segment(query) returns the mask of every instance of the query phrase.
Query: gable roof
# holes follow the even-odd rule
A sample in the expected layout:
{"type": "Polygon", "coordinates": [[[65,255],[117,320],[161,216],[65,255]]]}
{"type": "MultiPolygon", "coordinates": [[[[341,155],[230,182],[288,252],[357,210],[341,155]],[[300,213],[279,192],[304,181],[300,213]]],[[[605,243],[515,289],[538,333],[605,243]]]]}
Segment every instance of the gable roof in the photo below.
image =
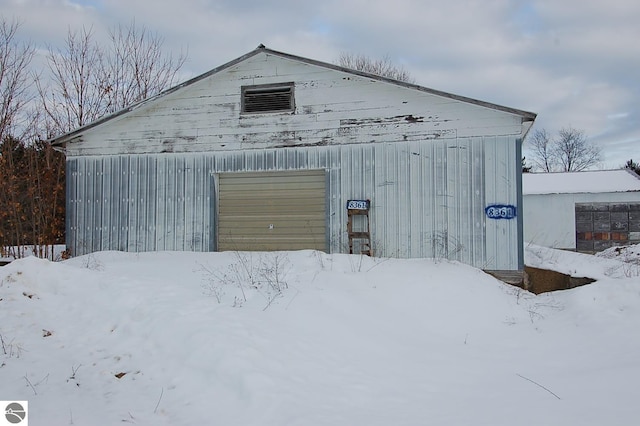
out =
{"type": "Polygon", "coordinates": [[[620,169],[616,170],[608,170],[573,172],[545,173],[523,173],[523,195],[558,194],[585,193],[600,193],[633,192],[640,191],[640,177],[633,172],[627,169],[620,169]]]}
{"type": "Polygon", "coordinates": [[[148,98],[135,103],[121,110],[103,117],[93,122],[80,127],[62,135],[49,139],[53,145],[62,145],[87,130],[100,125],[115,118],[126,114],[172,93],[209,77],[261,53],[265,53],[287,59],[363,77],[423,92],[430,94],[511,114],[521,116],[524,124],[529,123],[523,130],[523,139],[538,114],[530,112],[453,94],[410,83],[404,82],[381,76],[351,69],[328,63],[277,51],[267,48],[261,43],[255,50],[202,74],[148,98]]]}

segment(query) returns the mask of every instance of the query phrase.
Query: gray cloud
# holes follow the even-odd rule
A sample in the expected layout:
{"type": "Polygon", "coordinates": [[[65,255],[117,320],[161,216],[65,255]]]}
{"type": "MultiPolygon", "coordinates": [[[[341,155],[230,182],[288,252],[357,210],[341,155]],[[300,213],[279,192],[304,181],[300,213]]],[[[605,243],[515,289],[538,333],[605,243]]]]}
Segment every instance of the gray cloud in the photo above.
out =
{"type": "Polygon", "coordinates": [[[584,130],[593,142],[603,147],[606,167],[617,167],[630,158],[640,159],[640,79],[636,76],[640,65],[640,4],[634,0],[585,0],[579,1],[535,0],[452,0],[447,2],[428,0],[327,0],[323,1],[171,0],[0,0],[3,16],[17,17],[23,21],[22,33],[39,45],[62,43],[68,28],[93,27],[97,37],[115,24],[134,20],[163,36],[166,48],[176,52],[188,48],[189,59],[184,69],[184,78],[195,76],[252,50],[261,42],[274,49],[328,62],[334,62],[343,50],[379,57],[386,54],[409,70],[421,85],[539,113],[536,126],[554,132],[561,127],[570,126],[584,130]]]}

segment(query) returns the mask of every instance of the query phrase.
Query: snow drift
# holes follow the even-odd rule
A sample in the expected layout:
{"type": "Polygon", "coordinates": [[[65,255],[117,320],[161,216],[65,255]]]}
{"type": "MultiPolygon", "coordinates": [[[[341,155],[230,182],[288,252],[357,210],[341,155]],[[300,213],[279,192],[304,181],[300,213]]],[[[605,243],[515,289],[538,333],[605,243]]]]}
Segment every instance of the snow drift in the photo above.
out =
{"type": "Polygon", "coordinates": [[[0,400],[28,400],[31,424],[66,425],[72,424],[225,425],[504,425],[631,424],[638,420],[636,389],[640,375],[638,325],[640,318],[640,283],[635,273],[614,260],[601,259],[607,266],[539,248],[527,254],[539,266],[560,266],[571,271],[587,265],[598,282],[568,291],[534,295],[502,283],[476,269],[449,261],[380,259],[349,255],[332,255],[311,251],[267,253],[98,253],[57,263],[29,257],[0,268],[0,400]]]}

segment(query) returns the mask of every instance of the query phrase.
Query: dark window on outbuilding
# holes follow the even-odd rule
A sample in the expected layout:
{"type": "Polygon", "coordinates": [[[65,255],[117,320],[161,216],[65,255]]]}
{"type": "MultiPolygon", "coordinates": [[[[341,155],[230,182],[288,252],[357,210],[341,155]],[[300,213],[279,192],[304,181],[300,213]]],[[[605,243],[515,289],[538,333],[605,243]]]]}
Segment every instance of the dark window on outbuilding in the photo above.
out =
{"type": "Polygon", "coordinates": [[[242,113],[249,113],[287,112],[294,112],[294,84],[292,83],[261,85],[257,86],[248,86],[242,87],[242,113]]]}

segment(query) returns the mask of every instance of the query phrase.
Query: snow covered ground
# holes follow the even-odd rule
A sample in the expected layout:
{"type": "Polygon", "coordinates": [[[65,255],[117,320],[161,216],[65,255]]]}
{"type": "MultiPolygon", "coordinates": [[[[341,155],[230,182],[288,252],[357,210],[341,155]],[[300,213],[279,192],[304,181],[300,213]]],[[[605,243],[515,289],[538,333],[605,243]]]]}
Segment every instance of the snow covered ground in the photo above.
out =
{"type": "Polygon", "coordinates": [[[104,252],[56,263],[30,257],[0,268],[0,400],[29,400],[30,425],[305,425],[634,425],[640,417],[637,399],[640,380],[640,282],[637,265],[531,246],[527,250],[527,264],[597,278],[599,282],[579,288],[536,296],[500,282],[474,268],[442,260],[401,260],[325,254],[312,251],[267,253],[140,253],[104,252]]]}

